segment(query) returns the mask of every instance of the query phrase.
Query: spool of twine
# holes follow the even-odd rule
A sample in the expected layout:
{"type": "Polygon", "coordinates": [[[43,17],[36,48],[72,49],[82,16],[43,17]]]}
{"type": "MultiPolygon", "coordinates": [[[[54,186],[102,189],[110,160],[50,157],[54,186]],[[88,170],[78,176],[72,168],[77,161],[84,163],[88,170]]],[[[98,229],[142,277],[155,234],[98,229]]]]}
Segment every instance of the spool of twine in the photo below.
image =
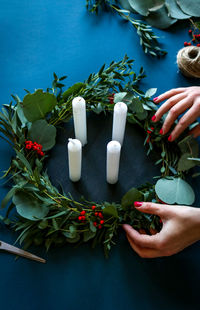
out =
{"type": "Polygon", "coordinates": [[[177,63],[180,70],[183,74],[184,75],[188,77],[199,78],[200,78],[200,47],[192,46],[187,46],[189,47],[185,47],[180,50],[179,51],[177,55],[177,63]]]}

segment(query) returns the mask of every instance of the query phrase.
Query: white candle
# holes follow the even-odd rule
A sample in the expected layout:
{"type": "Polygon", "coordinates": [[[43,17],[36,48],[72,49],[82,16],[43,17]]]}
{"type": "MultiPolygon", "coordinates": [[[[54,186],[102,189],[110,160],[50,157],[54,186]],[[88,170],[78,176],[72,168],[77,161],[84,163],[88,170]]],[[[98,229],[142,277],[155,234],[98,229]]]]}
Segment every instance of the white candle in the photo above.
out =
{"type": "Polygon", "coordinates": [[[84,98],[80,97],[75,97],[72,102],[72,106],[73,114],[74,125],[75,135],[76,139],[80,140],[83,147],[87,142],[87,134],[86,115],[86,104],[84,98]]]}
{"type": "Polygon", "coordinates": [[[73,139],[69,138],[68,147],[68,155],[69,173],[69,177],[71,181],[76,182],[80,180],[81,176],[81,172],[82,156],[82,146],[80,141],[76,139],[73,139]]]}
{"type": "Polygon", "coordinates": [[[107,182],[111,184],[115,184],[118,180],[119,167],[120,157],[121,146],[119,142],[117,141],[110,141],[107,145],[107,182]]]}
{"type": "Polygon", "coordinates": [[[114,109],[113,121],[112,136],[112,140],[118,141],[122,146],[123,143],[124,135],[126,123],[127,111],[127,106],[126,104],[122,102],[119,102],[115,104],[114,109]]]}

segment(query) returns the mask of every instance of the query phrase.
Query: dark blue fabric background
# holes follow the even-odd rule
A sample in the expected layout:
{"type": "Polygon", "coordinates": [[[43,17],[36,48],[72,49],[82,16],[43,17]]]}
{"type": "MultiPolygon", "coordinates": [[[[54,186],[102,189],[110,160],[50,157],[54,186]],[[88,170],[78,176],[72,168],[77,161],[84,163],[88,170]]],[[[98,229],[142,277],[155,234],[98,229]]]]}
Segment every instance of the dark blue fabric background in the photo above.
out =
{"type": "MultiPolygon", "coordinates": [[[[114,60],[120,60],[126,52],[130,58],[134,58],[136,72],[143,65],[148,76],[142,84],[143,90],[153,87],[158,87],[158,94],[174,87],[194,85],[195,81],[185,79],[178,71],[176,64],[176,53],[183,46],[183,42],[188,40],[187,26],[184,22],[166,31],[155,30],[168,53],[166,57],[160,60],[145,56],[140,48],[137,35],[130,25],[109,13],[101,14],[97,17],[86,12],[84,0],[61,0],[57,1],[49,0],[20,0],[1,0],[0,19],[0,76],[1,104],[9,103],[11,99],[10,94],[17,94],[23,99],[25,88],[33,92],[36,87],[46,89],[52,81],[52,73],[56,72],[59,76],[68,74],[67,86],[87,78],[90,73],[98,70],[104,62],[108,63],[114,60]]],[[[130,248],[122,231],[118,245],[112,249],[110,259],[106,260],[103,255],[100,248],[92,250],[89,245],[84,245],[79,248],[74,248],[68,245],[62,248],[52,249],[47,255],[42,248],[31,249],[33,252],[48,259],[46,265],[41,264],[21,258],[16,261],[14,256],[4,253],[0,253],[1,277],[0,284],[0,299],[1,309],[6,310],[16,309],[25,310],[46,309],[50,310],[59,309],[76,310],[81,309],[94,310],[106,309],[175,310],[183,309],[192,310],[199,309],[200,247],[198,243],[178,254],[168,258],[149,260],[139,258],[130,248]]],[[[55,161],[51,161],[49,165],[50,172],[57,178],[54,171],[59,171],[59,161],[56,156],[64,162],[65,150],[63,137],[59,137],[57,151],[51,154],[55,161]]],[[[12,150],[2,140],[0,146],[1,171],[8,169],[12,150]]],[[[2,225],[0,226],[0,240],[13,243],[17,236],[2,225]]],[[[133,149],[132,154],[136,169],[138,161],[143,170],[139,153],[133,149]]],[[[7,191],[1,181],[0,197],[3,198],[7,191]]],[[[61,179],[67,188],[67,170],[66,175],[62,174],[61,179]]],[[[147,176],[154,175],[154,168],[148,168],[147,176]]],[[[128,146],[130,139],[128,134],[124,145],[128,146]]],[[[97,199],[101,199],[101,191],[96,191],[97,199]]],[[[129,184],[129,178],[126,184],[122,186],[122,192],[129,184]]],[[[141,183],[145,181],[144,169],[141,178],[141,183]]],[[[142,142],[133,147],[142,149],[142,142]]],[[[91,156],[88,145],[85,153],[91,156]]],[[[198,193],[198,185],[195,179],[195,189],[198,193]]],[[[140,183],[135,172],[135,182],[140,183]]],[[[125,177],[122,168],[121,175],[124,181],[125,177]]],[[[131,130],[128,126],[127,133],[131,134],[131,130]]],[[[91,140],[96,137],[90,133],[91,140]]],[[[108,119],[106,126],[110,127],[108,119]]],[[[94,175],[95,181],[99,176],[94,175]]],[[[87,186],[87,193],[91,190],[87,186]]],[[[108,191],[109,196],[114,194],[108,191]]],[[[91,177],[93,172],[90,168],[91,177]]]]}

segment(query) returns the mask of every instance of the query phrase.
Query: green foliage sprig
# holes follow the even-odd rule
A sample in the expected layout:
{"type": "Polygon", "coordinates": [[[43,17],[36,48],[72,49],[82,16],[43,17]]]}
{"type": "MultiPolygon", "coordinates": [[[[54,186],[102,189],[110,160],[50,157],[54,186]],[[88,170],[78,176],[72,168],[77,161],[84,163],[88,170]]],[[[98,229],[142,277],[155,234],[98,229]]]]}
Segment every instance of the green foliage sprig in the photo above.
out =
{"type": "Polygon", "coordinates": [[[87,9],[91,12],[93,12],[98,13],[99,9],[100,8],[105,7],[109,7],[112,11],[116,13],[131,24],[136,30],[140,38],[140,45],[141,45],[144,52],[151,55],[156,57],[159,56],[164,56],[167,52],[160,48],[158,40],[156,39],[160,38],[154,34],[152,29],[149,25],[142,21],[134,18],[130,11],[121,7],[118,1],[106,0],[87,0],[86,5],[87,9]]]}
{"type": "Polygon", "coordinates": [[[16,155],[11,161],[11,165],[4,175],[13,181],[13,185],[0,205],[7,210],[4,220],[6,224],[11,223],[11,228],[20,233],[17,240],[26,248],[33,244],[44,244],[47,250],[53,245],[67,243],[79,243],[91,241],[92,246],[101,243],[107,256],[122,223],[128,223],[137,229],[144,228],[148,234],[152,229],[160,230],[161,226],[158,216],[142,214],[134,208],[134,201],[149,201],[169,203],[192,204],[194,200],[194,193],[191,187],[184,179],[185,175],[189,169],[199,163],[197,142],[189,136],[183,135],[177,143],[168,143],[167,137],[159,134],[162,121],[152,125],[151,118],[157,108],[150,98],[157,90],[152,88],[144,92],[139,89],[138,84],[140,80],[144,78],[144,72],[142,67],[137,75],[133,70],[133,61],[126,56],[120,61],[111,63],[107,68],[104,64],[99,72],[91,74],[86,81],[77,83],[63,92],[64,84],[61,83],[66,77],[58,78],[55,73],[52,87],[45,91],[39,89],[32,93],[28,92],[22,100],[14,95],[15,104],[5,105],[0,113],[0,131],[2,136],[12,147],[16,155]],[[132,188],[123,196],[120,204],[105,202],[92,202],[84,200],[75,201],[71,194],[67,194],[53,186],[45,169],[45,162],[48,157],[48,151],[55,145],[57,128],[64,122],[69,121],[72,116],[72,99],[76,96],[83,96],[87,103],[87,110],[96,113],[112,113],[114,103],[122,101],[126,103],[128,107],[127,121],[141,129],[145,133],[144,142],[148,154],[152,151],[157,157],[156,165],[160,165],[160,175],[156,184],[144,184],[137,188],[132,188]],[[9,216],[11,209],[16,209],[14,216],[9,216]]]}

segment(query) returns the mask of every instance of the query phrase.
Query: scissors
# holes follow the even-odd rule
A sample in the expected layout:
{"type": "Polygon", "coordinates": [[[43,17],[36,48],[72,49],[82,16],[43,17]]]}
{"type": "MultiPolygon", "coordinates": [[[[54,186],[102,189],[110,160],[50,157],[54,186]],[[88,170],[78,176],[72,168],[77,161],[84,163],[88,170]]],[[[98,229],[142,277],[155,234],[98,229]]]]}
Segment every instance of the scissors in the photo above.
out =
{"type": "Polygon", "coordinates": [[[30,259],[43,263],[46,263],[46,260],[39,257],[28,252],[11,245],[6,243],[2,241],[0,241],[0,250],[6,251],[10,253],[30,259]]]}

